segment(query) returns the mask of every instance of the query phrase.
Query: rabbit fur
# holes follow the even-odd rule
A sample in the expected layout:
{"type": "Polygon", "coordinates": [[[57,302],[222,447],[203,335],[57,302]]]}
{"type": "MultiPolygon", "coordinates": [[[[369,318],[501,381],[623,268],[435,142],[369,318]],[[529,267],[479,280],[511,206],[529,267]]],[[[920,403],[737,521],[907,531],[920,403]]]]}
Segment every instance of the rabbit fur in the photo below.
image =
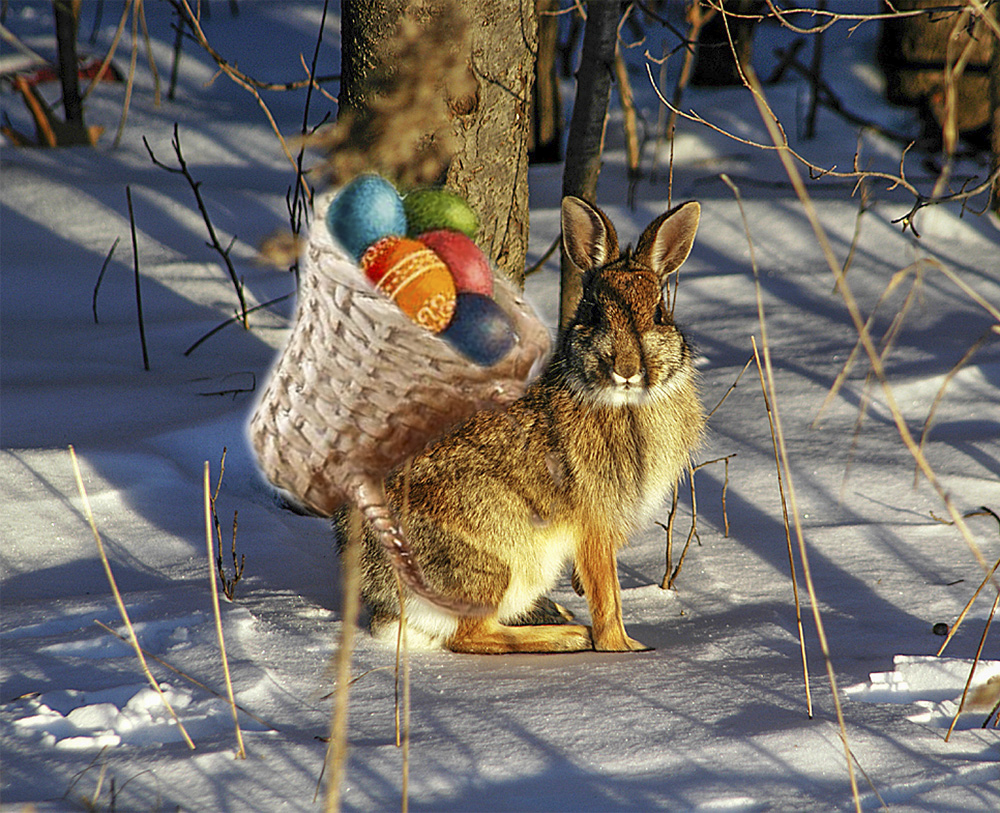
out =
{"type": "Polygon", "coordinates": [[[547,367],[521,398],[503,410],[483,410],[386,477],[387,500],[407,536],[428,585],[443,595],[495,608],[485,615],[458,617],[401,588],[374,534],[357,508],[343,508],[336,521],[340,545],[360,543],[362,598],[370,611],[372,632],[396,638],[402,593],[409,644],[442,646],[453,651],[479,653],[641,650],[647,648],[625,633],[615,554],[679,483],[705,425],[689,345],[666,311],[662,290],[667,278],[687,259],[701,215],[698,202],[687,202],[656,218],[641,235],[636,250],[620,252],[614,226],[603,212],[576,197],[565,197],[561,207],[564,251],[582,276],[582,295],[573,319],[563,331],[547,367]],[[526,624],[570,562],[574,564],[574,582],[587,598],[591,627],[570,623],[526,624]]]}

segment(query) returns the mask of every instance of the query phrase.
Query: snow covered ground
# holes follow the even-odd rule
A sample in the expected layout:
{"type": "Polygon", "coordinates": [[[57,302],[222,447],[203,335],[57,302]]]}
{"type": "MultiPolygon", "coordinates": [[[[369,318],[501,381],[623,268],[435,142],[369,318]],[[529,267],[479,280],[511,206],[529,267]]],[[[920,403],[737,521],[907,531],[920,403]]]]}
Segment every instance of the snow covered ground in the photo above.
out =
{"type": "MultiPolygon", "coordinates": [[[[289,324],[290,301],[251,314],[251,331],[229,326],[184,356],[190,344],[235,312],[235,294],[183,179],[152,166],[141,139],[167,164],[174,121],[188,162],[254,306],[294,290],[290,275],[256,262],[256,244],[287,222],[285,195],[294,175],[258,105],[187,44],[176,99],[153,106],[153,79],[142,57],[122,145],[112,150],[124,87],[104,85],[89,98],[88,121],[108,128],[98,149],[2,150],[2,310],[0,727],[4,810],[314,810],[331,709],[331,662],[340,630],[338,567],[327,522],[290,513],[258,476],[244,427],[289,324]],[[218,506],[223,527],[239,511],[238,552],[247,558],[234,603],[223,603],[223,625],[248,758],[238,761],[212,618],[202,516],[202,466],[209,460],[214,484],[224,447],[227,453],[218,506]],[[205,686],[149,660],[194,742],[192,752],[146,682],[133,651],[95,622],[124,633],[73,478],[68,445],[73,443],[117,581],[144,649],[205,686]],[[142,369],[125,186],[133,196],[150,371],[142,369]],[[98,292],[96,323],[92,297],[102,261],[121,238],[98,292]]],[[[674,591],[663,592],[664,532],[653,524],[620,557],[628,631],[656,649],[649,653],[492,657],[413,652],[409,804],[413,810],[828,810],[853,808],[846,760],[812,613],[802,606],[815,716],[808,718],[786,545],[767,416],[753,367],[714,416],[701,461],[730,455],[727,486],[720,462],[696,473],[699,539],[689,551],[674,591]]],[[[1000,735],[983,726],[1000,672],[995,629],[972,683],[980,698],[945,741],[995,594],[986,588],[940,659],[934,624],[952,624],[985,574],[925,480],[918,481],[880,391],[855,434],[866,366],[859,364],[814,429],[813,421],[857,337],[810,227],[775,156],[682,121],[675,148],[673,200],[700,199],[704,216],[693,254],[682,272],[677,315],[698,347],[706,404],[718,403],[751,355],[751,336],[760,337],[750,253],[738,207],[720,172],[739,185],[756,256],[782,419],[812,568],[864,809],[980,811],[1000,809],[1000,735]]],[[[946,205],[920,213],[920,239],[891,222],[910,208],[906,194],[875,183],[847,280],[867,317],[895,272],[923,259],[923,282],[886,365],[907,425],[917,434],[947,380],[926,446],[928,459],[960,512],[1000,507],[1000,351],[992,315],[934,266],[942,264],[994,309],[1000,306],[1000,232],[995,218],[946,205]],[[952,379],[948,371],[983,336],[984,344],[952,379]]],[[[345,807],[356,810],[393,809],[401,805],[402,754],[394,742],[394,653],[362,634],[356,652],[345,807]]],[[[252,76],[283,82],[303,76],[298,54],[312,55],[322,2],[240,2],[238,18],[216,2],[205,30],[218,50],[252,76]]],[[[912,113],[881,102],[872,24],[850,35],[843,24],[827,32],[825,76],[849,107],[898,130],[918,132],[912,113]]],[[[798,137],[809,95],[805,83],[789,77],[766,90],[794,145],[817,164],[850,167],[858,134],[822,109],[817,140],[798,137]]],[[[627,206],[620,116],[612,119],[598,199],[628,241],[667,206],[666,171],[639,184],[634,211],[627,206]]],[[[742,90],[688,92],[683,105],[750,140],[768,140],[755,107],[742,90]]],[[[827,179],[808,187],[839,259],[846,257],[857,224],[852,182],[827,179]]],[[[560,167],[536,167],[531,174],[532,262],[557,236],[560,167]]],[[[40,50],[52,31],[50,3],[10,3],[6,25],[40,50]]],[[[642,113],[652,126],[657,111],[640,52],[660,53],[662,33],[651,29],[648,43],[628,53],[642,113]]],[[[165,79],[173,40],[167,3],[147,3],[154,55],[165,79]]],[[[555,318],[557,275],[551,262],[528,282],[529,298],[551,324],[555,318]]],[[[271,93],[265,99],[287,135],[301,127],[303,93],[271,93]]],[[[866,133],[861,164],[897,171],[901,145],[866,133]]],[[[987,562],[1000,558],[998,524],[988,516],[968,519],[972,539],[987,562]]],[[[886,333],[909,288],[912,275],[880,307],[872,325],[876,340],[886,333]]],[[[319,73],[338,72],[339,26],[333,14],[320,52],[319,73]]],[[[792,37],[767,26],[755,50],[760,76],[769,74],[774,46],[792,37]]],[[[18,128],[31,130],[19,99],[4,91],[2,108],[18,128]]],[[[910,153],[907,176],[929,190],[926,156],[910,153]]],[[[118,20],[107,3],[94,51],[106,49],[118,20]]],[[[553,597],[585,617],[567,578],[553,597]]],[[[986,159],[969,159],[957,171],[984,176],[986,159]]],[[[85,35],[98,4],[84,4],[85,35]]],[[[314,123],[331,104],[314,98],[314,123]]],[[[681,541],[691,512],[685,488],[681,541]]]]}

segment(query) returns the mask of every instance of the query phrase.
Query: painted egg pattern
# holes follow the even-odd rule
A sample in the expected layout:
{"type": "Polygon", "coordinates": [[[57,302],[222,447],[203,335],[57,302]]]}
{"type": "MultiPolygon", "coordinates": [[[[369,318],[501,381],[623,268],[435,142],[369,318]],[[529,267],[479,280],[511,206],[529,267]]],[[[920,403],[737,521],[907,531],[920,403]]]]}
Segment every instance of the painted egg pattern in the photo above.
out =
{"type": "Polygon", "coordinates": [[[362,255],[361,265],[367,277],[376,285],[377,289],[395,302],[415,323],[438,334],[450,324],[455,310],[456,298],[455,284],[447,267],[433,250],[418,241],[407,238],[391,236],[379,240],[362,255]]]}

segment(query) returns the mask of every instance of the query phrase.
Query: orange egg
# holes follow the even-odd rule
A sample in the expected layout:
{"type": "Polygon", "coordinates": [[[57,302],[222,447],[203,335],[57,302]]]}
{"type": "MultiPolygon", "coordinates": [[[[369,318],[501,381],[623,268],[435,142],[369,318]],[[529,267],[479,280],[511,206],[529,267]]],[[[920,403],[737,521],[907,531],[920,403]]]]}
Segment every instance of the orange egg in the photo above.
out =
{"type": "Polygon", "coordinates": [[[455,283],[447,266],[433,250],[413,239],[391,236],[380,240],[366,250],[361,258],[361,265],[366,275],[379,290],[395,302],[414,322],[436,333],[445,329],[451,321],[455,309],[456,295],[455,283]]]}

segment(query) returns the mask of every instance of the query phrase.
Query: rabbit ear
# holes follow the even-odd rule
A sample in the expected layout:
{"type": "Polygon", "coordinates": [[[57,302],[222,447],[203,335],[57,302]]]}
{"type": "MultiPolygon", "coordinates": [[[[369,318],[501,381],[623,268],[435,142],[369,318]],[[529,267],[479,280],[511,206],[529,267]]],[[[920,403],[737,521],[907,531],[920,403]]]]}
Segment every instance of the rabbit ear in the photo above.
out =
{"type": "Polygon", "coordinates": [[[567,196],[562,201],[561,217],[563,246],[566,253],[576,267],[583,271],[588,271],[603,266],[619,257],[619,248],[616,232],[613,225],[604,213],[577,197],[567,196]]]}
{"type": "Polygon", "coordinates": [[[640,238],[636,252],[637,259],[652,270],[663,280],[682,265],[687,258],[691,250],[700,219],[700,206],[698,202],[690,201],[678,206],[654,220],[643,233],[640,238]]]}

